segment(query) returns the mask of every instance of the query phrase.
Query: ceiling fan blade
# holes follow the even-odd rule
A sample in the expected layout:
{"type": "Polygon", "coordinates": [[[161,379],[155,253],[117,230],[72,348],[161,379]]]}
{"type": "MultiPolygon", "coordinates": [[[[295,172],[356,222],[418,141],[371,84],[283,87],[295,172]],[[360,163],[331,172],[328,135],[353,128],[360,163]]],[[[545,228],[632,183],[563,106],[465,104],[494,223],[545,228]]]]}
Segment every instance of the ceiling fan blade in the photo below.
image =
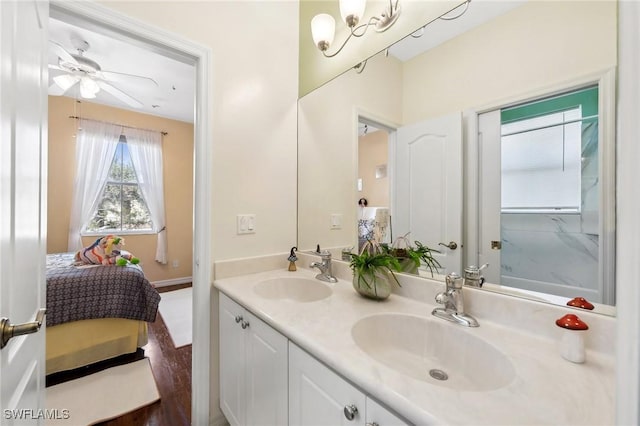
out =
{"type": "Polygon", "coordinates": [[[154,87],[159,87],[158,83],[153,79],[148,77],[143,76],[124,73],[112,71],[106,71],[102,70],[101,73],[107,81],[108,80],[122,81],[124,76],[124,78],[132,78],[137,80],[137,82],[143,83],[147,83],[154,87]]]}
{"type": "Polygon", "coordinates": [[[48,67],[49,69],[63,71],[67,72],[69,71],[61,67],[56,65],[49,64],[48,67]]]}
{"type": "Polygon", "coordinates": [[[108,83],[98,80],[97,82],[100,87],[104,90],[120,100],[130,106],[137,108],[141,108],[143,105],[142,103],[114,86],[108,83]]]}
{"type": "Polygon", "coordinates": [[[57,55],[60,59],[66,62],[69,62],[76,65],[80,65],[79,64],[75,58],[60,44],[51,40],[48,41],[51,43],[53,49],[57,55]]]}

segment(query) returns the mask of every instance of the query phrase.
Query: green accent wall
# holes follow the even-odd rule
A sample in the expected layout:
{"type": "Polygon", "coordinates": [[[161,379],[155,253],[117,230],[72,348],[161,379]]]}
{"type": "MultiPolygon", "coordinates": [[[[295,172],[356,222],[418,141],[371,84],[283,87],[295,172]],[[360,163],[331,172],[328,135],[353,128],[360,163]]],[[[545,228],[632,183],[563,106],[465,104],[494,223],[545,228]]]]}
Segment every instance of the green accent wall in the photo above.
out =
{"type": "Polygon", "coordinates": [[[580,90],[525,104],[508,108],[501,110],[501,124],[507,124],[513,122],[567,110],[582,106],[582,117],[588,117],[598,114],[598,86],[592,86],[580,90]]]}

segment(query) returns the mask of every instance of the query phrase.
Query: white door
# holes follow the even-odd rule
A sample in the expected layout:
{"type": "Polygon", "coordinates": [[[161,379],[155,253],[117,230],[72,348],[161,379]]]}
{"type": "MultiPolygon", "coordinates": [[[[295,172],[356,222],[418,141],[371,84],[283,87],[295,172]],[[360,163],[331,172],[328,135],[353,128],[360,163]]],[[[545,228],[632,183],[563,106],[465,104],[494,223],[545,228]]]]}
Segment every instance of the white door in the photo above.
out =
{"type": "Polygon", "coordinates": [[[483,275],[486,281],[495,284],[501,284],[501,221],[501,131],[500,110],[496,110],[478,115],[478,134],[480,159],[479,164],[479,171],[480,181],[478,186],[480,190],[479,203],[479,222],[478,239],[479,243],[478,260],[478,265],[489,264],[489,267],[483,270],[483,275]]]}
{"type": "Polygon", "coordinates": [[[402,127],[397,130],[394,189],[396,194],[392,211],[393,233],[395,238],[410,232],[410,242],[417,240],[433,249],[438,249],[441,253],[434,256],[443,267],[442,273],[456,272],[461,274],[462,264],[462,213],[463,193],[462,126],[461,113],[437,118],[402,127]]]}
{"type": "MultiPolygon", "coordinates": [[[[47,70],[46,66],[48,3],[31,1],[1,1],[0,6],[0,250],[0,317],[6,318],[13,324],[32,322],[45,303],[46,204],[47,124],[47,70]]],[[[0,424],[38,424],[37,418],[43,415],[44,402],[45,352],[44,326],[40,332],[11,338],[0,352],[0,424]]]]}
{"type": "Polygon", "coordinates": [[[339,376],[294,344],[289,341],[289,424],[299,426],[356,426],[365,424],[365,395],[339,376]]]}

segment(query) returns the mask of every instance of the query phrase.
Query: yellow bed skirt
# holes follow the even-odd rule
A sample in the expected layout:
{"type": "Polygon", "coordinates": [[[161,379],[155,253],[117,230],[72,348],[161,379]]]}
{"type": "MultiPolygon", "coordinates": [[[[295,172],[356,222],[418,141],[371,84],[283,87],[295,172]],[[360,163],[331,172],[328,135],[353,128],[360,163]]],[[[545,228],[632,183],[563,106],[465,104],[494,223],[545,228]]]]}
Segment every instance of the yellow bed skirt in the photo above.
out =
{"type": "Polygon", "coordinates": [[[132,353],[147,343],[148,338],[146,321],[112,318],[76,321],[46,328],[46,374],[50,374],[79,367],[125,354],[132,353]]]}

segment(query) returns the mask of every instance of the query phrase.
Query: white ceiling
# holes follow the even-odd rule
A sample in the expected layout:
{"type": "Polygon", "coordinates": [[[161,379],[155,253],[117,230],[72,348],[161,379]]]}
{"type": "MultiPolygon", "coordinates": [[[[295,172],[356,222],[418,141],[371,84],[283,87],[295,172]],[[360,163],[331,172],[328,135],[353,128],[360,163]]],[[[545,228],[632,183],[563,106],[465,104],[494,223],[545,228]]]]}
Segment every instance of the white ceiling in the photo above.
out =
{"type": "MultiPolygon", "coordinates": [[[[88,42],[90,47],[83,55],[98,63],[103,70],[144,76],[152,78],[158,83],[158,88],[151,85],[141,84],[136,79],[120,78],[113,80],[111,84],[144,104],[142,108],[132,108],[102,89],[94,99],[87,99],[82,101],[97,103],[192,123],[194,118],[195,67],[161,54],[146,48],[140,43],[126,42],[123,37],[115,37],[107,35],[100,31],[72,25],[50,17],[49,24],[50,40],[60,44],[71,53],[77,53],[71,41],[74,37],[88,42]]],[[[80,100],[78,84],[69,90],[65,95],[80,100]]],[[[49,64],[58,65],[58,56],[52,49],[49,54],[49,64]]],[[[52,78],[65,72],[50,69],[49,73],[50,85],[54,84],[52,78]]]]}
{"type": "MultiPolygon", "coordinates": [[[[417,38],[408,36],[389,48],[389,54],[404,62],[457,36],[524,4],[528,0],[474,0],[469,3],[467,11],[457,19],[451,20],[437,19],[425,26],[423,35],[417,38]]],[[[462,5],[445,16],[453,17],[461,13],[466,6],[462,5]]]]}

